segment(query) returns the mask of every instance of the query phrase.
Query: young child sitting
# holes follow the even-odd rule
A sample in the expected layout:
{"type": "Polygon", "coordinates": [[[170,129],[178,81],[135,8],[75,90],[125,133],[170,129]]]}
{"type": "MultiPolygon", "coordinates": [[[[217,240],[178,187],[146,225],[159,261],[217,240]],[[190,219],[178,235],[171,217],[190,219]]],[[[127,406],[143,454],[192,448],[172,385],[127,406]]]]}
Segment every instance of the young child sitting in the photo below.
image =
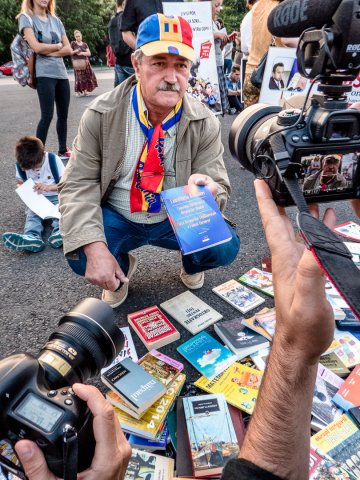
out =
{"type": "MultiPolygon", "coordinates": [[[[17,160],[16,165],[16,176],[17,186],[23,184],[27,179],[31,178],[35,184],[34,190],[43,195],[54,204],[58,203],[57,185],[63,173],[65,168],[60,158],[56,155],[45,152],[44,146],[41,140],[32,136],[25,136],[16,143],[15,154],[17,160]]],[[[45,245],[42,236],[44,229],[44,220],[29,209],[26,209],[26,220],[24,230],[24,234],[9,232],[3,234],[4,245],[13,250],[25,250],[33,252],[38,252],[44,249],[45,245]]],[[[54,248],[59,248],[63,244],[61,235],[59,229],[59,220],[53,217],[52,222],[52,231],[48,239],[48,243],[54,248]]]]}

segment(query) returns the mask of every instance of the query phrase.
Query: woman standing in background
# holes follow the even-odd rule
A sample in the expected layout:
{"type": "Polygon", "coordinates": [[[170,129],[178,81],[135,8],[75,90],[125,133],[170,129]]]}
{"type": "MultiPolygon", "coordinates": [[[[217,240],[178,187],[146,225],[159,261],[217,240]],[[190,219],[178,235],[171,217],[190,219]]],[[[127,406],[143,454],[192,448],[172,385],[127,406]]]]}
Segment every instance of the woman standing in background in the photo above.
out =
{"type": "Polygon", "coordinates": [[[72,61],[74,69],[75,79],[75,93],[77,97],[83,95],[87,96],[98,86],[95,74],[90,64],[89,58],[91,55],[88,45],[82,41],[82,33],[78,30],[74,30],[74,36],[75,40],[71,42],[72,54],[72,61]]]}
{"type": "Polygon", "coordinates": [[[36,55],[36,62],[35,66],[37,91],[40,105],[41,117],[37,127],[36,135],[45,145],[49,127],[53,117],[55,103],[57,112],[57,119],[56,128],[58,139],[58,155],[63,159],[67,159],[72,152],[67,148],[67,121],[70,98],[70,90],[69,81],[63,58],[73,53],[61,21],[55,14],[55,0],[23,0],[20,13],[17,17],[19,24],[19,31],[23,36],[36,55]]]}

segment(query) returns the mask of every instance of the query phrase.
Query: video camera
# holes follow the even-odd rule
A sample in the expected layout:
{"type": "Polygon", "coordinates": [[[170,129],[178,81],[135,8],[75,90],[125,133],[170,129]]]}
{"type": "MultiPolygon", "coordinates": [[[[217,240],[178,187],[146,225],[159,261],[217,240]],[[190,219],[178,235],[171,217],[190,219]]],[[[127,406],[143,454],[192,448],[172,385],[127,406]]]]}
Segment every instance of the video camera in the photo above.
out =
{"type": "MultiPolygon", "coordinates": [[[[77,461],[77,471],[82,471],[90,466],[94,454],[95,442],[92,425],[92,415],[85,402],[78,398],[70,387],[76,382],[83,382],[99,373],[100,369],[110,364],[123,347],[125,338],[120,330],[114,323],[112,309],[105,303],[93,298],[87,298],[81,302],[72,310],[60,319],[58,326],[40,352],[37,358],[27,353],[14,354],[0,361],[0,439],[7,439],[13,447],[19,439],[31,439],[43,450],[49,469],[60,478],[64,478],[64,468],[68,466],[70,458],[64,458],[66,450],[76,441],[78,454],[71,461],[77,461]]],[[[26,478],[21,468],[0,455],[0,465],[21,478],[26,478]]]]}
{"type": "Polygon", "coordinates": [[[234,121],[229,136],[230,151],[242,166],[267,182],[278,205],[285,206],[294,204],[294,193],[290,191],[290,179],[294,180],[308,203],[360,198],[360,111],[348,108],[347,93],[352,89],[350,82],[356,78],[360,67],[360,3],[353,0],[295,0],[285,0],[274,9],[269,17],[268,28],[272,34],[284,37],[293,37],[301,33],[297,50],[298,73],[314,82],[319,81],[318,92],[312,96],[310,108],[306,111],[307,97],[302,109],[284,109],[264,104],[257,104],[245,109],[234,121]],[[309,24],[320,27],[305,29],[309,24]]]}

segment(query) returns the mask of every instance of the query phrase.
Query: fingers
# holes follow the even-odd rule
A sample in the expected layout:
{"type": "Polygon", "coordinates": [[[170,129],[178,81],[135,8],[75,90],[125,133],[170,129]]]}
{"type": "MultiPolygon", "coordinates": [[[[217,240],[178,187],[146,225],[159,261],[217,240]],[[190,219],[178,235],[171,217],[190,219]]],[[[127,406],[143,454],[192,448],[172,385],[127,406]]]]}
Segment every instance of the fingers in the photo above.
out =
{"type": "Polygon", "coordinates": [[[90,469],[78,476],[78,479],[91,480],[106,479],[122,479],[124,475],[131,453],[131,449],[121,429],[113,407],[104,398],[98,389],[92,386],[79,384],[73,384],[73,391],[83,400],[87,402],[89,408],[94,416],[93,425],[94,435],[96,442],[95,454],[90,469]]]}
{"type": "MultiPolygon", "coordinates": [[[[360,218],[360,200],[358,199],[353,199],[351,202],[353,209],[357,216],[360,218]]],[[[359,101],[358,103],[360,103],[359,101]]]]}
{"type": "Polygon", "coordinates": [[[279,209],[274,202],[270,189],[264,180],[255,180],[254,183],[256,192],[256,196],[259,208],[261,218],[264,228],[268,244],[272,254],[274,255],[279,249],[283,242],[291,240],[293,235],[291,226],[288,222],[286,215],[283,209],[279,209]]]}
{"type": "Polygon", "coordinates": [[[39,447],[34,443],[28,440],[22,440],[16,443],[15,448],[16,453],[22,465],[29,480],[56,480],[56,477],[49,471],[43,454],[39,447]]]}

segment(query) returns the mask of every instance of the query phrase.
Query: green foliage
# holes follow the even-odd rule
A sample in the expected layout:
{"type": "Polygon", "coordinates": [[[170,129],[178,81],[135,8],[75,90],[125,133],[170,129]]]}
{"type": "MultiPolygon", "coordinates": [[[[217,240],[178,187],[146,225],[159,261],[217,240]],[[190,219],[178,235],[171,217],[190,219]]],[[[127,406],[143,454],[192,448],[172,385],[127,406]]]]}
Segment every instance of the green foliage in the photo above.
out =
{"type": "Polygon", "coordinates": [[[224,0],[220,16],[224,22],[226,28],[228,33],[230,33],[233,31],[239,31],[239,27],[243,17],[246,12],[246,0],[224,0]]]}
{"type": "MultiPolygon", "coordinates": [[[[73,32],[76,28],[81,31],[83,35],[83,40],[88,44],[93,56],[104,56],[105,52],[105,42],[107,34],[107,27],[110,17],[115,11],[115,0],[84,0],[57,0],[56,7],[56,13],[63,22],[70,42],[73,40],[73,32]]],[[[10,60],[10,45],[13,38],[17,32],[17,23],[15,16],[19,13],[21,5],[21,0],[0,0],[0,64],[10,60]]]]}

